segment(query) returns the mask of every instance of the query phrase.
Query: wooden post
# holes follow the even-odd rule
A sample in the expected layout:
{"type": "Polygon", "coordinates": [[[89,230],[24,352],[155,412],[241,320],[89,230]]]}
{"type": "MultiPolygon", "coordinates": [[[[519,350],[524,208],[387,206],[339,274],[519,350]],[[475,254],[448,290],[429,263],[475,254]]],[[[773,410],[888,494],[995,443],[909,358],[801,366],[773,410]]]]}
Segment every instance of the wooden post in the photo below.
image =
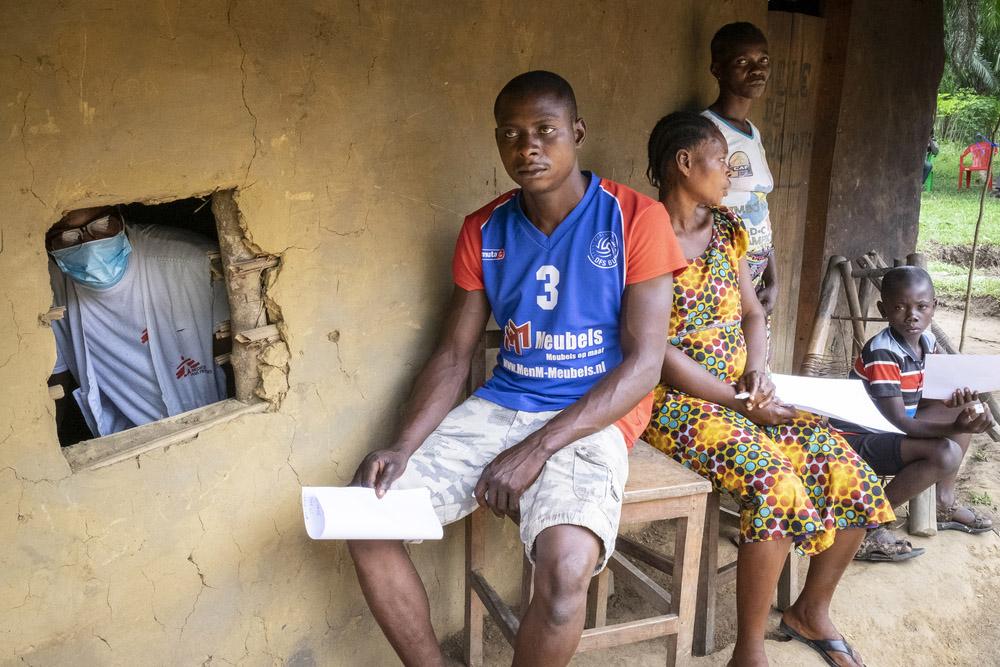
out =
{"type": "Polygon", "coordinates": [[[837,265],[842,277],[850,315],[852,322],[853,336],[852,359],[856,358],[866,341],[864,318],[865,314],[861,310],[858,288],[854,281],[852,265],[850,261],[844,261],[837,265]]]}
{"type": "MultiPolygon", "coordinates": [[[[704,569],[708,564],[699,563],[704,530],[699,517],[704,516],[708,503],[705,493],[690,497],[690,508],[687,514],[676,521],[675,534],[674,569],[671,582],[671,612],[677,614],[678,626],[676,634],[667,637],[666,667],[673,667],[678,664],[688,664],[692,654],[694,634],[698,621],[696,617],[700,578],[700,569],[704,569]]],[[[708,494],[717,498],[717,494],[708,494]]],[[[710,593],[714,596],[715,590],[710,593]]]]}
{"type": "Polygon", "coordinates": [[[480,667],[483,663],[484,634],[483,636],[485,607],[472,583],[472,576],[482,568],[485,560],[484,510],[475,510],[465,522],[466,572],[464,645],[466,666],[471,667],[480,667]]]}
{"type": "Polygon", "coordinates": [[[838,269],[839,264],[848,260],[841,256],[832,256],[829,260],[827,269],[821,287],[821,293],[814,322],[813,328],[801,366],[800,372],[805,375],[812,376],[818,375],[826,348],[826,344],[832,316],[836,308],[839,292],[840,283],[838,269]]]}
{"type": "MultiPolygon", "coordinates": [[[[978,215],[974,228],[972,251],[967,281],[959,343],[959,352],[963,351],[966,337],[966,330],[971,300],[972,287],[978,252],[982,219],[984,214],[984,205],[987,188],[992,182],[992,171],[995,148],[990,148],[986,175],[980,195],[978,215]]],[[[995,146],[998,129],[1000,129],[1000,117],[999,115],[989,140],[991,147],[995,146]]],[[[967,176],[971,178],[971,173],[967,176]]]]}
{"type": "MultiPolygon", "coordinates": [[[[719,492],[711,492],[705,502],[704,537],[700,540],[701,556],[701,564],[697,579],[697,596],[695,612],[696,616],[693,632],[693,650],[695,655],[704,656],[714,652],[714,644],[716,588],[718,573],[719,497],[719,492]]],[[[675,571],[681,567],[680,555],[675,553],[675,571]]],[[[680,525],[676,529],[680,535],[680,525]]]]}
{"type": "Polygon", "coordinates": [[[874,268],[874,259],[875,251],[870,251],[856,261],[866,274],[867,279],[861,279],[859,288],[860,304],[862,312],[867,316],[871,309],[873,302],[879,300],[878,289],[872,278],[870,269],[874,268]]]}
{"type": "Polygon", "coordinates": [[[602,572],[592,579],[588,592],[586,620],[585,628],[605,627],[607,620],[607,612],[608,588],[610,570],[606,567],[602,572]]]}
{"type": "MultiPolygon", "coordinates": [[[[266,325],[266,312],[262,298],[261,271],[239,271],[238,263],[254,260],[256,256],[244,243],[244,233],[239,223],[240,213],[234,199],[232,190],[215,192],[212,197],[212,211],[216,221],[220,248],[222,254],[230,309],[231,330],[236,334],[266,325]]],[[[235,378],[236,399],[242,402],[251,402],[260,377],[255,351],[251,346],[234,342],[231,353],[231,360],[235,378]]]]}
{"type": "Polygon", "coordinates": [[[909,534],[927,537],[936,535],[937,531],[936,510],[936,485],[932,485],[908,501],[909,515],[907,529],[909,534]]]}

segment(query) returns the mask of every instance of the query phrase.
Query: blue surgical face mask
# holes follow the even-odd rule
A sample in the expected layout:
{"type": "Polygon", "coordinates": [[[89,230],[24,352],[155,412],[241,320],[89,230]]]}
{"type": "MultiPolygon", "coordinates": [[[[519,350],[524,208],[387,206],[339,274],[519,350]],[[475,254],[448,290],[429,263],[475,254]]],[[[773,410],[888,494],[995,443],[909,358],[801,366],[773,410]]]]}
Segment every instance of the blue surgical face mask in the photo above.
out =
{"type": "Polygon", "coordinates": [[[97,289],[107,289],[117,284],[125,274],[132,249],[124,230],[113,237],[91,241],[66,248],[49,251],[60,270],[78,284],[97,289]]]}

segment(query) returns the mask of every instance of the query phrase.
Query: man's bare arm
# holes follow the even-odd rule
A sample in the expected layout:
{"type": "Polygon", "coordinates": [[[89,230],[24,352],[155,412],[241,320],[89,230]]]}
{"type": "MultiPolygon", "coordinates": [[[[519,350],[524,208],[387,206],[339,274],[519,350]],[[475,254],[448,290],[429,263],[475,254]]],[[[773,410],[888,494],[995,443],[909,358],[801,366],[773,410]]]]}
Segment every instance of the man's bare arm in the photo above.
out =
{"type": "Polygon", "coordinates": [[[352,480],[352,485],[374,487],[380,497],[404,470],[408,459],[439,424],[453,407],[460,396],[469,372],[471,358],[491,312],[484,291],[468,291],[455,286],[441,337],[433,353],[417,377],[407,403],[400,431],[394,442],[369,454],[361,463],[352,480]]]}

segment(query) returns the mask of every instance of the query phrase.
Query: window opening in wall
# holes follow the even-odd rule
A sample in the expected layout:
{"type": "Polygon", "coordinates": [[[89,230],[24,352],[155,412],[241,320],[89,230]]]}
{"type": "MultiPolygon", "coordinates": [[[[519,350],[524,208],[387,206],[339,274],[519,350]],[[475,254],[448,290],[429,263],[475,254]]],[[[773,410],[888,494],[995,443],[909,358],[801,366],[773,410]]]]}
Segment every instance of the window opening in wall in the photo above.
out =
{"type": "Polygon", "coordinates": [[[253,252],[244,239],[233,190],[157,204],[136,203],[72,210],[44,235],[54,299],[50,319],[58,356],[49,384],[54,401],[59,442],[73,469],[100,467],[188,437],[210,424],[262,407],[253,394],[259,380],[255,346],[277,339],[277,329],[267,321],[263,287],[266,271],[277,265],[277,258],[253,252]]]}

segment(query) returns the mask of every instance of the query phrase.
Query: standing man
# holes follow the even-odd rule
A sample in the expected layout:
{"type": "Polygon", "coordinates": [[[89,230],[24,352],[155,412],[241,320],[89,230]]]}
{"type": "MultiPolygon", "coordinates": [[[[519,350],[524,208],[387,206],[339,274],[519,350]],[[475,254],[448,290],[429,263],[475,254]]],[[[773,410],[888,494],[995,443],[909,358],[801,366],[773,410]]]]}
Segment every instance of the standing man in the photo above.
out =
{"type": "MultiPolygon", "coordinates": [[[[627,451],[651,416],[650,392],[659,379],[672,296],[672,274],[686,266],[662,204],[620,185],[580,170],[576,154],[587,134],[570,85],[555,73],[534,70],[514,78],[500,91],[494,106],[496,146],[508,175],[520,186],[467,217],[460,233],[453,262],[455,288],[440,343],[416,381],[398,437],[388,447],[371,452],[359,466],[352,484],[373,487],[380,496],[390,487],[428,487],[442,524],[457,521],[483,505],[499,515],[519,516],[521,538],[535,566],[534,597],[522,621],[515,645],[514,664],[551,666],[568,663],[581,637],[588,584],[613,552],[627,472],[627,451]],[[505,333],[494,376],[454,410],[468,373],[471,357],[491,312],[505,333]]],[[[443,659],[431,624],[427,594],[401,542],[355,541],[349,544],[364,595],[387,638],[406,665],[441,665],[443,659]]]]}

